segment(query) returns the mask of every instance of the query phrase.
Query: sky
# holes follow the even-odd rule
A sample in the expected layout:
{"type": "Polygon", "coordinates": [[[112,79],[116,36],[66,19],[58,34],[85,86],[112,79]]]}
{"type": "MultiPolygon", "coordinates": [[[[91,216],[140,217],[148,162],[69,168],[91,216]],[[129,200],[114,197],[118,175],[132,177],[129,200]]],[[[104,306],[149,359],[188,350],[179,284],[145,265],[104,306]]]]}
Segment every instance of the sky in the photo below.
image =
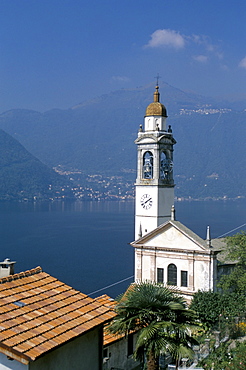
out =
{"type": "Polygon", "coordinates": [[[157,74],[161,76],[160,81],[186,91],[190,91],[207,96],[227,96],[236,99],[246,94],[246,0],[0,0],[0,113],[12,109],[31,109],[43,112],[54,108],[67,109],[84,101],[122,88],[129,89],[140,87],[151,83],[155,84],[157,74]]]}

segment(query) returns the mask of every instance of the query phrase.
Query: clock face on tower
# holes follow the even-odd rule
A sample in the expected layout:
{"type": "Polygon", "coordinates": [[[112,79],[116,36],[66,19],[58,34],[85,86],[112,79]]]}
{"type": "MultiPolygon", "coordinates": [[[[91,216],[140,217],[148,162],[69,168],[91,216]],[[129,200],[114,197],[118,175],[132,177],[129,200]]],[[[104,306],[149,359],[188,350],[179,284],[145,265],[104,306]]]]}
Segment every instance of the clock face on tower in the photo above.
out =
{"type": "Polygon", "coordinates": [[[145,209],[147,210],[151,208],[153,201],[153,200],[151,196],[147,194],[145,194],[141,197],[140,202],[141,206],[145,209]]]}

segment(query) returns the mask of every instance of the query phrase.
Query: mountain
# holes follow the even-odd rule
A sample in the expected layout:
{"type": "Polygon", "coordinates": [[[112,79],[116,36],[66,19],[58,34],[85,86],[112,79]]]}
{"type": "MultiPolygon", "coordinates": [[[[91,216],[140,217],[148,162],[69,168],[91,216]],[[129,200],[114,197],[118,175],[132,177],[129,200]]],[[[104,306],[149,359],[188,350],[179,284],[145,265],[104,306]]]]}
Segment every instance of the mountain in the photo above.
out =
{"type": "MultiPolygon", "coordinates": [[[[81,170],[86,174],[100,173],[106,175],[132,176],[134,182],[136,163],[136,149],[134,144],[139,126],[143,121],[146,107],[153,99],[154,86],[152,85],[130,90],[119,90],[82,103],[67,110],[60,110],[56,109],[43,113],[27,110],[13,110],[5,112],[0,115],[0,127],[10,134],[19,141],[34,155],[50,167],[61,165],[67,168],[76,168],[81,170]]],[[[232,104],[218,101],[195,94],[182,91],[164,83],[160,85],[161,101],[167,108],[169,116],[168,124],[172,125],[174,137],[177,141],[174,156],[174,169],[176,185],[176,196],[181,197],[204,198],[211,197],[230,197],[245,196],[246,170],[246,161],[244,140],[246,132],[246,111],[234,111],[232,104]]]]}
{"type": "Polygon", "coordinates": [[[66,180],[65,180],[53,170],[49,168],[32,155],[16,140],[2,130],[0,130],[0,196],[0,200],[10,200],[39,199],[52,198],[61,196],[61,187],[66,184],[66,180]]]}

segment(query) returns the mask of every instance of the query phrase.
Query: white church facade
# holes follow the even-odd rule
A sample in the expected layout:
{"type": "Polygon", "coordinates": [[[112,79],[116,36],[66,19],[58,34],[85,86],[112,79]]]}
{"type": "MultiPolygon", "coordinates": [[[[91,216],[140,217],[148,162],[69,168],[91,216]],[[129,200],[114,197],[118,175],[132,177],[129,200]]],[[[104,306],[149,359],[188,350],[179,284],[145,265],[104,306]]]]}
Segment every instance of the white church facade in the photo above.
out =
{"type": "Polygon", "coordinates": [[[167,113],[166,108],[160,102],[159,85],[154,92],[154,101],[147,107],[144,122],[144,127],[140,126],[137,139],[135,141],[138,151],[135,208],[135,241],[131,243],[135,250],[135,282],[152,281],[176,286],[189,302],[194,293],[199,290],[207,291],[216,289],[217,277],[217,254],[223,244],[216,240],[216,249],[210,238],[209,227],[207,231],[207,238],[204,240],[175,219],[174,198],[173,161],[173,147],[176,142],[173,136],[171,126],[166,127],[167,113]]]}

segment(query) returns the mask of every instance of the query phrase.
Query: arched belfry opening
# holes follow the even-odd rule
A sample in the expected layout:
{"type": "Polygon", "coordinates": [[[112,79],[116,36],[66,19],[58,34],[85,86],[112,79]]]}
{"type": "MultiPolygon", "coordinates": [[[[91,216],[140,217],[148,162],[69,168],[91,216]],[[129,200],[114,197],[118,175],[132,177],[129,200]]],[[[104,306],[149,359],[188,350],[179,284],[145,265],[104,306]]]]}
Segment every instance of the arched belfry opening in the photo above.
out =
{"type": "Polygon", "coordinates": [[[143,156],[143,179],[152,179],[153,177],[153,156],[152,152],[148,151],[146,151],[143,156]]]}
{"type": "Polygon", "coordinates": [[[172,179],[173,165],[173,161],[172,163],[170,152],[168,151],[161,151],[160,156],[160,179],[168,181],[172,179]]]}

